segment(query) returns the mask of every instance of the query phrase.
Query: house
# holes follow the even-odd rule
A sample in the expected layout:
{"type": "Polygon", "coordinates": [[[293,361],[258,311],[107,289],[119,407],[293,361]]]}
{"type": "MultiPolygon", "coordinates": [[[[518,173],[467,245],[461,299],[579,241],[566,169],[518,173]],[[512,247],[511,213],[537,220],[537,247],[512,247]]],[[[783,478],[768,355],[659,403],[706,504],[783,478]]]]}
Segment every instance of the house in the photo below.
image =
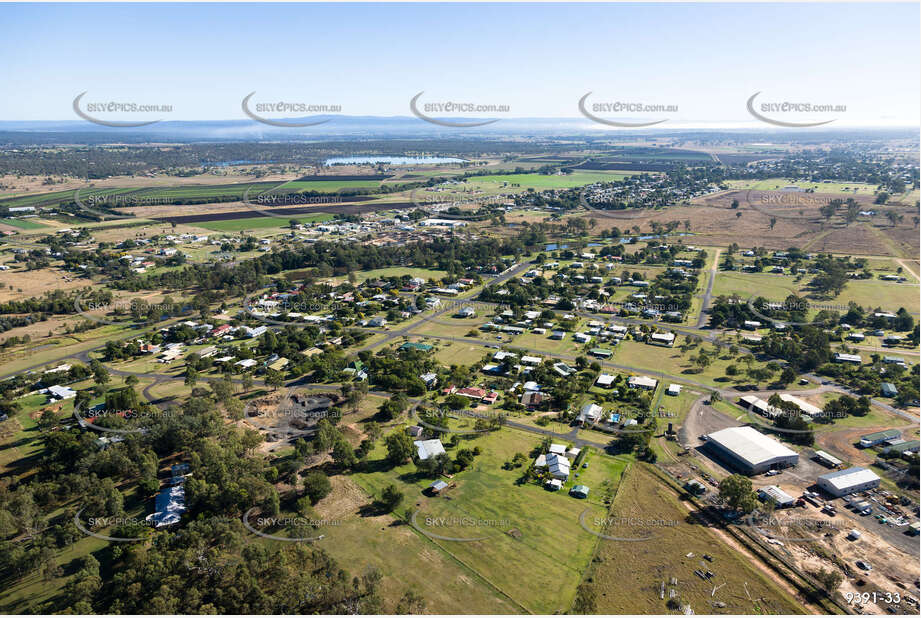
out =
{"type": "Polygon", "coordinates": [[[670,347],[675,343],[675,334],[670,332],[668,333],[654,333],[649,336],[647,342],[654,345],[660,345],[670,347]]]}
{"type": "Polygon", "coordinates": [[[494,391],[489,391],[481,400],[481,402],[487,405],[493,405],[496,401],[498,399],[499,393],[494,391]]]}
{"type": "Polygon", "coordinates": [[[445,453],[444,447],[439,439],[432,439],[428,440],[420,440],[412,442],[417,449],[418,458],[423,461],[433,458],[445,453]]]}
{"type": "Polygon", "coordinates": [[[275,360],[266,366],[269,369],[278,372],[283,371],[290,361],[286,358],[282,357],[275,360]]]}
{"type": "Polygon", "coordinates": [[[247,337],[251,338],[255,338],[260,336],[268,330],[267,326],[262,325],[256,328],[243,327],[243,331],[247,337]]]}
{"type": "Polygon", "coordinates": [[[213,329],[210,333],[213,336],[221,336],[227,334],[234,328],[227,324],[224,324],[213,329]]]}
{"type": "Polygon", "coordinates": [[[387,321],[384,317],[377,316],[373,318],[368,321],[368,325],[372,327],[382,327],[386,325],[387,321]]]}
{"type": "Polygon", "coordinates": [[[521,395],[520,403],[528,409],[533,409],[539,406],[543,400],[543,394],[535,391],[527,391],[521,395]]]}
{"type": "Polygon", "coordinates": [[[886,382],[881,384],[881,395],[884,397],[895,397],[898,395],[898,391],[894,384],[886,382]]]}
{"type": "Polygon", "coordinates": [[[611,388],[613,385],[616,376],[609,374],[603,373],[600,374],[595,383],[595,385],[601,388],[611,388]]]}
{"type": "Polygon", "coordinates": [[[593,424],[600,420],[603,411],[602,407],[592,403],[587,403],[582,407],[576,420],[584,425],[589,424],[593,424]]]}
{"type": "Polygon", "coordinates": [[[557,330],[553,330],[550,336],[550,339],[557,340],[563,340],[567,334],[563,331],[557,330]]]}
{"type": "Polygon", "coordinates": [[[549,453],[554,454],[560,455],[565,454],[566,448],[563,444],[552,443],[549,448],[549,453]]]}
{"type": "Polygon", "coordinates": [[[68,387],[55,385],[56,386],[51,386],[47,389],[50,397],[54,400],[68,400],[76,397],[77,392],[68,387]]]}
{"type": "Polygon", "coordinates": [[[561,362],[553,364],[553,368],[560,376],[566,377],[576,372],[576,370],[561,362]]]}
{"type": "Polygon", "coordinates": [[[628,380],[628,386],[632,388],[640,388],[648,390],[654,390],[657,386],[658,381],[646,376],[631,376],[628,380]]]}
{"type": "Polygon", "coordinates": [[[671,396],[678,396],[681,391],[681,385],[675,384],[669,384],[666,393],[671,396]]]}
{"type": "Polygon", "coordinates": [[[613,353],[609,350],[601,348],[594,348],[590,350],[590,354],[598,358],[606,359],[611,357],[613,353]]]}
{"type": "Polygon", "coordinates": [[[577,342],[583,344],[591,342],[592,337],[586,334],[582,333],[576,333],[572,336],[577,342]]]}
{"type": "Polygon", "coordinates": [[[747,330],[756,330],[761,327],[761,321],[753,321],[747,320],[743,322],[743,327],[747,330]]]}
{"type": "Polygon", "coordinates": [[[244,359],[237,362],[233,364],[244,369],[248,369],[254,367],[259,363],[254,359],[244,359]]]}
{"type": "Polygon", "coordinates": [[[568,459],[562,455],[551,453],[546,456],[546,462],[549,473],[551,477],[564,481],[568,479],[571,465],[568,459]]]}
{"type": "Polygon", "coordinates": [[[589,493],[589,488],[584,485],[576,485],[569,491],[570,495],[577,498],[584,499],[588,497],[589,493]]]}
{"type": "Polygon", "coordinates": [[[562,487],[562,481],[558,479],[548,479],[545,485],[550,491],[559,491],[562,487]]]}
{"type": "Polygon", "coordinates": [[[543,359],[541,357],[527,356],[521,356],[521,362],[526,365],[531,365],[535,366],[541,364],[543,359]]]}
{"type": "Polygon", "coordinates": [[[420,378],[423,382],[427,388],[433,388],[437,383],[437,374],[433,373],[426,373],[421,375],[420,374],[420,378]]]}
{"type": "Polygon", "coordinates": [[[483,399],[487,393],[484,389],[477,387],[466,387],[456,391],[456,394],[473,399],[478,401],[483,399]]]}
{"type": "Polygon", "coordinates": [[[155,511],[146,517],[146,521],[152,522],[154,526],[158,528],[178,523],[186,509],[185,502],[185,492],[183,483],[169,487],[163,488],[157,495],[155,502],[155,511]]]}
{"type": "Polygon", "coordinates": [[[413,437],[421,437],[423,433],[423,428],[417,425],[415,426],[411,426],[407,428],[407,434],[413,437]]]}
{"type": "Polygon", "coordinates": [[[477,316],[475,311],[472,307],[466,306],[458,310],[457,317],[462,318],[470,318],[477,316]]]}
{"type": "Polygon", "coordinates": [[[862,363],[862,359],[860,355],[848,354],[839,352],[835,353],[834,360],[836,362],[849,363],[858,365],[862,363]]]}

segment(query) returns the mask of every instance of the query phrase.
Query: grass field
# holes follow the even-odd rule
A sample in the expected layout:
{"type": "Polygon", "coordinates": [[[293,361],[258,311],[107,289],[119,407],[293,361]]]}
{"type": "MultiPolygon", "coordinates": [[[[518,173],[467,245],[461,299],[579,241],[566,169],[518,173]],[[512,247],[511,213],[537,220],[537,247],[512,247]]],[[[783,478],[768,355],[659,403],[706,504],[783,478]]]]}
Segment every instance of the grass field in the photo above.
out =
{"type": "MultiPolygon", "coordinates": [[[[447,271],[439,270],[409,267],[388,267],[384,268],[361,271],[354,271],[356,282],[360,283],[370,279],[386,277],[402,277],[407,275],[411,277],[440,280],[447,275],[447,271]]],[[[346,280],[345,276],[331,279],[331,280],[340,281],[346,280]]]]}
{"type": "Polygon", "coordinates": [[[455,343],[451,343],[445,346],[440,346],[435,353],[436,360],[443,365],[449,367],[452,365],[470,365],[482,359],[487,350],[482,346],[469,344],[455,343]]]}
{"type": "Polygon", "coordinates": [[[22,229],[32,230],[33,229],[42,229],[48,227],[30,220],[13,218],[0,218],[0,224],[8,225],[22,229]]]}
{"type": "Polygon", "coordinates": [[[310,215],[294,215],[289,218],[282,219],[275,217],[254,217],[239,219],[234,219],[207,221],[195,223],[196,227],[217,231],[227,232],[259,229],[282,228],[287,228],[290,218],[301,223],[310,223],[328,221],[334,218],[334,215],[326,213],[317,213],[310,215]]]}
{"type": "MultiPolygon", "coordinates": [[[[894,312],[902,306],[912,313],[919,313],[919,290],[916,284],[902,284],[873,279],[849,281],[842,293],[833,299],[817,301],[819,305],[839,305],[844,308],[837,310],[842,313],[846,312],[848,303],[852,301],[862,306],[871,308],[880,307],[894,312]]],[[[762,273],[721,272],[717,273],[713,291],[713,296],[737,294],[745,300],[754,295],[764,296],[770,300],[783,301],[790,293],[805,297],[810,293],[804,288],[812,278],[807,276],[796,282],[794,276],[762,273]]]]}
{"type": "MultiPolygon", "coordinates": [[[[385,452],[380,446],[370,456],[375,472],[354,474],[353,479],[371,494],[378,495],[389,483],[396,483],[409,498],[404,517],[418,510],[417,525],[427,532],[453,538],[484,538],[473,542],[448,541],[425,536],[431,549],[451,557],[469,568],[528,611],[539,613],[565,612],[571,603],[583,569],[587,566],[596,539],[579,528],[578,518],[587,503],[568,496],[565,492],[551,493],[534,484],[515,485],[523,470],[503,470],[501,465],[517,452],[528,454],[538,442],[538,437],[507,428],[462,444],[467,447],[480,446],[482,452],[469,469],[451,479],[458,485],[441,498],[429,498],[420,493],[433,479],[420,477],[411,463],[391,469],[385,464],[376,465],[385,452]],[[433,518],[470,517],[476,523],[464,525],[454,519],[440,526],[433,518]]],[[[606,459],[608,473],[614,478],[626,463],[599,455],[592,457],[592,465],[603,471],[602,458],[606,459]]]]}
{"type": "MultiPolygon", "coordinates": [[[[726,353],[715,359],[711,354],[712,363],[701,373],[696,373],[696,366],[690,360],[690,356],[697,356],[700,348],[693,348],[683,355],[678,347],[685,338],[680,334],[676,339],[676,347],[672,348],[658,347],[635,341],[625,340],[618,344],[614,362],[636,368],[637,374],[647,370],[653,378],[655,371],[679,378],[685,376],[690,380],[720,388],[730,388],[734,382],[724,375],[726,367],[732,363],[740,369],[740,374],[734,377],[739,384],[748,384],[752,381],[743,374],[747,366],[737,358],[726,358],[726,353]]],[[[762,367],[767,363],[755,362],[752,367],[762,367]]],[[[704,345],[708,353],[712,351],[712,346],[704,345]]],[[[787,389],[797,389],[798,385],[792,385],[787,389]]],[[[760,386],[765,387],[768,383],[763,381],[760,386]]],[[[667,402],[668,398],[663,398],[663,403],[667,402]]]]}
{"type": "Polygon", "coordinates": [[[689,605],[696,614],[720,613],[735,614],[795,614],[804,612],[797,602],[752,565],[747,557],[729,548],[709,529],[689,517],[688,509],[679,501],[675,491],[658,479],[645,464],[634,464],[624,476],[609,515],[600,509],[593,509],[585,521],[598,532],[619,538],[649,538],[645,541],[620,541],[598,538],[598,548],[584,580],[596,600],[595,613],[620,614],[667,614],[681,612],[668,608],[669,590],[674,588],[679,605],[689,605]],[[711,570],[715,575],[711,581],[705,581],[694,574],[695,569],[711,570]],[[660,599],[660,587],[665,583],[665,599],[660,599]],[[701,559],[705,553],[714,558],[711,563],[701,559]],[[726,604],[716,610],[715,602],[726,604]],[[678,582],[672,586],[670,578],[676,578],[678,582]]]}
{"type": "Polygon", "coordinates": [[[510,186],[515,185],[522,189],[532,188],[536,189],[567,188],[577,187],[599,182],[610,182],[622,180],[631,174],[627,173],[607,172],[576,172],[566,175],[520,174],[508,174],[472,177],[467,179],[466,184],[486,188],[500,187],[506,184],[510,186]]]}
{"type": "Polygon", "coordinates": [[[781,178],[770,178],[761,180],[729,180],[726,184],[735,189],[747,189],[763,191],[778,190],[788,186],[796,186],[804,190],[811,189],[817,193],[842,193],[852,195],[872,195],[876,189],[876,185],[857,182],[841,182],[817,183],[813,182],[793,181],[781,178]]]}

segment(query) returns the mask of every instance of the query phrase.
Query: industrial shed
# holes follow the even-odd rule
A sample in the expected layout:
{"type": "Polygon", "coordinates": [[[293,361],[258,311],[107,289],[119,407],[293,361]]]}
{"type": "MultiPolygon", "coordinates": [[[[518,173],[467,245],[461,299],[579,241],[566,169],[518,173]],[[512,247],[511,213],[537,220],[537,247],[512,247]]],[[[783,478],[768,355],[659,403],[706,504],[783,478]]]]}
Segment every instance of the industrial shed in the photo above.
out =
{"type": "Polygon", "coordinates": [[[757,491],[758,495],[761,500],[766,502],[769,499],[773,500],[777,505],[778,507],[785,508],[793,506],[795,502],[794,498],[775,485],[771,485],[762,488],[757,491]]]}
{"type": "Polygon", "coordinates": [[[833,496],[838,497],[878,487],[880,483],[880,478],[870,470],[860,467],[853,467],[848,469],[832,472],[818,477],[817,482],[818,486],[833,496]]]}
{"type": "Polygon", "coordinates": [[[772,469],[793,466],[797,464],[799,455],[782,444],[750,427],[734,427],[717,431],[708,435],[708,442],[717,454],[741,471],[750,475],[762,473],[772,469]]]}

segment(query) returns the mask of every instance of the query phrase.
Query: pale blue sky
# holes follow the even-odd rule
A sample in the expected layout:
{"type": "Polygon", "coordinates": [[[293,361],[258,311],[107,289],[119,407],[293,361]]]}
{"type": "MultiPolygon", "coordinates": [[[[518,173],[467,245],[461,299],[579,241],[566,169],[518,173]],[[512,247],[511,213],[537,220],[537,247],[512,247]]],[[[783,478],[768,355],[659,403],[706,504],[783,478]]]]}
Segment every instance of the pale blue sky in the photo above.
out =
{"type": "Polygon", "coordinates": [[[241,98],[254,90],[260,100],[339,104],[348,115],[409,115],[408,100],[421,90],[434,99],[510,105],[513,117],[577,117],[577,100],[589,90],[601,101],[623,100],[679,106],[671,126],[751,123],[744,101],[755,92],[763,90],[765,100],[828,103],[848,106],[836,125],[919,125],[919,4],[833,4],[336,4],[0,4],[0,120],[75,120],[71,105],[75,95],[88,90],[87,100],[120,100],[173,105],[167,120],[242,119],[241,98]]]}

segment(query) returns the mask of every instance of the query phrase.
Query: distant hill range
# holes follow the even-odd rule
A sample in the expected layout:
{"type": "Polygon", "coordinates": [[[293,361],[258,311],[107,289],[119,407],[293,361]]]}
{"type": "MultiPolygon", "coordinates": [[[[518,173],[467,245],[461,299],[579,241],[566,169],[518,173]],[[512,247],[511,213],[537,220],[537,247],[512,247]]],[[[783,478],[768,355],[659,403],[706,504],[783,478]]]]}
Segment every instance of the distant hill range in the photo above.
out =
{"type": "MultiPolygon", "coordinates": [[[[737,134],[742,137],[790,135],[788,131],[746,127],[736,128],[671,128],[666,125],[647,129],[612,129],[583,118],[500,118],[498,122],[478,127],[446,127],[430,123],[412,116],[381,117],[377,116],[322,115],[284,119],[288,123],[328,121],[318,125],[303,127],[276,127],[248,119],[209,121],[181,121],[167,120],[140,127],[107,127],[80,119],[57,121],[0,121],[0,144],[78,143],[85,144],[121,142],[134,143],[157,141],[185,142],[194,141],[305,141],[339,139],[397,138],[420,139],[431,138],[473,139],[509,137],[520,139],[566,137],[601,138],[622,137],[631,135],[680,136],[686,138],[691,134],[737,134]]],[[[841,139],[843,135],[864,135],[876,138],[917,137],[917,128],[895,129],[868,129],[842,128],[808,132],[809,141],[841,139]]],[[[451,122],[460,123],[482,121],[482,118],[451,118],[451,122]]]]}

